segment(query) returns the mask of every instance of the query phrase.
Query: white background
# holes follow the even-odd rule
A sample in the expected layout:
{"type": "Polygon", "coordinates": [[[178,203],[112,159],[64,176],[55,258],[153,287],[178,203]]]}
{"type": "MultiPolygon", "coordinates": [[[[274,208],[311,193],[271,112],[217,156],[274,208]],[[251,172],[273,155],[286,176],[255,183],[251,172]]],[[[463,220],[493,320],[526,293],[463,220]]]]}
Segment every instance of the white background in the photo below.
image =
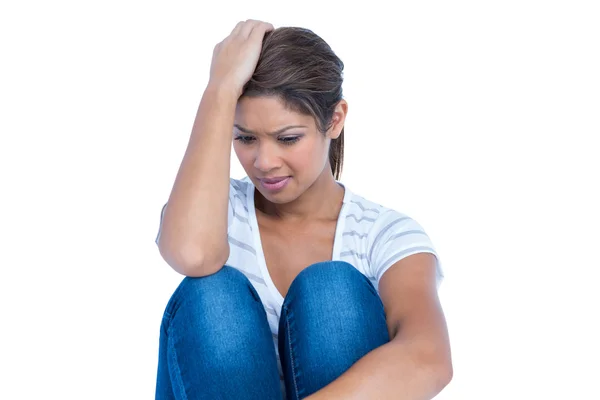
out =
{"type": "MultiPolygon", "coordinates": [[[[600,131],[600,15],[593,1],[515,1],[330,2],[220,1],[208,6],[201,2],[120,1],[94,2],[3,2],[0,8],[0,167],[2,191],[0,241],[0,399],[148,399],[154,396],[160,319],[167,301],[182,277],[163,261],[155,244],[161,206],[166,202],[186,147],[195,113],[208,77],[212,49],[241,19],[262,19],[279,26],[303,26],[322,36],[345,62],[345,96],[350,105],[346,128],[346,163],[342,180],[356,193],[412,216],[424,226],[438,249],[447,275],[440,292],[450,331],[455,372],[453,381],[436,399],[599,399],[598,304],[600,169],[598,138],[600,131]]],[[[244,176],[233,154],[233,176],[244,176]]]]}

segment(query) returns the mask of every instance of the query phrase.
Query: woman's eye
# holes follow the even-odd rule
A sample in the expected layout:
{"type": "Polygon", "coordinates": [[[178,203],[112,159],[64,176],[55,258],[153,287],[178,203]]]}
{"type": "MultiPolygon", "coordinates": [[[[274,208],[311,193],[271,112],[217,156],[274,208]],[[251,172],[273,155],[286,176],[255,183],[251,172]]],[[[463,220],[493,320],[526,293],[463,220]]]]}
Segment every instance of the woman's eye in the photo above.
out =
{"type": "Polygon", "coordinates": [[[279,139],[283,144],[290,145],[297,142],[298,141],[300,137],[298,136],[294,136],[296,137],[284,137],[279,139]]]}
{"type": "Polygon", "coordinates": [[[234,139],[244,143],[250,143],[253,139],[253,137],[249,136],[238,136],[234,139]]]}

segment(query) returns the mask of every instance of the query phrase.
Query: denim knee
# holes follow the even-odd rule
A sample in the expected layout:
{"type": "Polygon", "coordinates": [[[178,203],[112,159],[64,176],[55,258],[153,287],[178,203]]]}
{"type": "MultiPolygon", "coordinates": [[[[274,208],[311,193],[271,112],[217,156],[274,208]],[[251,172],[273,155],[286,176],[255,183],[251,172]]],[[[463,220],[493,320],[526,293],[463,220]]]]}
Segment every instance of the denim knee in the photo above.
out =
{"type": "Polygon", "coordinates": [[[162,361],[159,365],[159,376],[168,393],[172,385],[172,390],[183,394],[192,392],[202,394],[203,398],[238,398],[237,394],[244,391],[248,398],[262,398],[263,392],[268,392],[268,398],[274,398],[279,391],[279,384],[276,355],[272,337],[263,305],[251,283],[241,271],[229,266],[225,266],[217,272],[208,276],[195,278],[189,277],[184,278],[170,300],[161,324],[161,347],[162,361]]]}
{"type": "Polygon", "coordinates": [[[167,307],[162,323],[173,337],[186,337],[188,341],[194,342],[208,350],[216,359],[220,358],[219,354],[230,354],[245,347],[244,342],[253,337],[261,330],[265,330],[265,337],[272,340],[263,306],[254,288],[248,279],[238,270],[229,266],[225,266],[216,273],[202,277],[185,277],[173,295],[167,307]]]}
{"type": "Polygon", "coordinates": [[[216,273],[202,277],[185,277],[175,291],[168,304],[163,319],[163,325],[169,325],[171,330],[186,331],[190,334],[201,334],[207,339],[219,336],[220,332],[226,332],[237,329],[242,332],[248,332],[252,326],[266,319],[265,312],[257,292],[244,274],[235,268],[225,265],[216,273]],[[216,332],[211,337],[208,332],[216,332]]]}
{"type": "Polygon", "coordinates": [[[328,261],[314,264],[301,271],[291,284],[284,301],[279,327],[280,336],[279,351],[282,356],[282,367],[286,376],[286,385],[290,398],[300,398],[304,395],[313,393],[338,377],[359,359],[373,349],[389,341],[389,337],[383,304],[373,285],[367,277],[349,263],[340,261],[328,261]]]}
{"type": "Polygon", "coordinates": [[[333,298],[337,301],[354,302],[360,302],[365,293],[379,297],[378,293],[369,279],[352,265],[343,261],[327,261],[313,264],[301,271],[291,284],[285,300],[291,301],[295,298],[301,298],[307,296],[316,296],[322,299],[333,298]]]}
{"type": "Polygon", "coordinates": [[[241,307],[246,303],[254,301],[260,301],[258,295],[249,280],[238,270],[230,266],[225,265],[217,272],[211,275],[200,277],[185,277],[175,291],[169,302],[165,313],[172,316],[176,310],[185,306],[189,306],[206,312],[217,307],[235,308],[241,307]]]}

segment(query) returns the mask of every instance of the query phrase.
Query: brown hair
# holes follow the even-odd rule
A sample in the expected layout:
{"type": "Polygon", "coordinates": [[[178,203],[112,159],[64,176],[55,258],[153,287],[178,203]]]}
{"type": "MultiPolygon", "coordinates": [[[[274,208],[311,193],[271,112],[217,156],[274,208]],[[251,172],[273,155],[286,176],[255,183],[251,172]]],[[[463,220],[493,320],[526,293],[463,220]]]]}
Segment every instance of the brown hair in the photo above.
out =
{"type": "MultiPolygon", "coordinates": [[[[296,27],[281,27],[265,34],[259,60],[253,75],[243,88],[242,97],[275,96],[281,99],[288,109],[314,117],[319,131],[324,134],[331,126],[333,113],[338,102],[342,99],[343,63],[324,40],[310,30],[296,27]]],[[[338,181],[342,172],[344,141],[344,128],[337,139],[331,141],[329,152],[329,160],[334,178],[338,181]]]]}

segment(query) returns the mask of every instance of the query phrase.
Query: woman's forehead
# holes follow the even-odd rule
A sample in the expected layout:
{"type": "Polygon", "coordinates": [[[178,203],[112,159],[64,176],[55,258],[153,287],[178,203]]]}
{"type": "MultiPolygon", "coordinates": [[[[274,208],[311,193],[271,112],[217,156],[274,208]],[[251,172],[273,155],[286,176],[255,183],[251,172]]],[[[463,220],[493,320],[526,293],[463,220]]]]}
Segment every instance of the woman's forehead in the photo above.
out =
{"type": "Polygon", "coordinates": [[[314,127],[314,121],[312,117],[292,110],[286,107],[280,99],[273,97],[256,97],[252,98],[244,98],[240,99],[236,108],[235,119],[236,124],[252,130],[260,130],[273,131],[281,127],[289,125],[304,125],[310,127],[314,127]]]}

